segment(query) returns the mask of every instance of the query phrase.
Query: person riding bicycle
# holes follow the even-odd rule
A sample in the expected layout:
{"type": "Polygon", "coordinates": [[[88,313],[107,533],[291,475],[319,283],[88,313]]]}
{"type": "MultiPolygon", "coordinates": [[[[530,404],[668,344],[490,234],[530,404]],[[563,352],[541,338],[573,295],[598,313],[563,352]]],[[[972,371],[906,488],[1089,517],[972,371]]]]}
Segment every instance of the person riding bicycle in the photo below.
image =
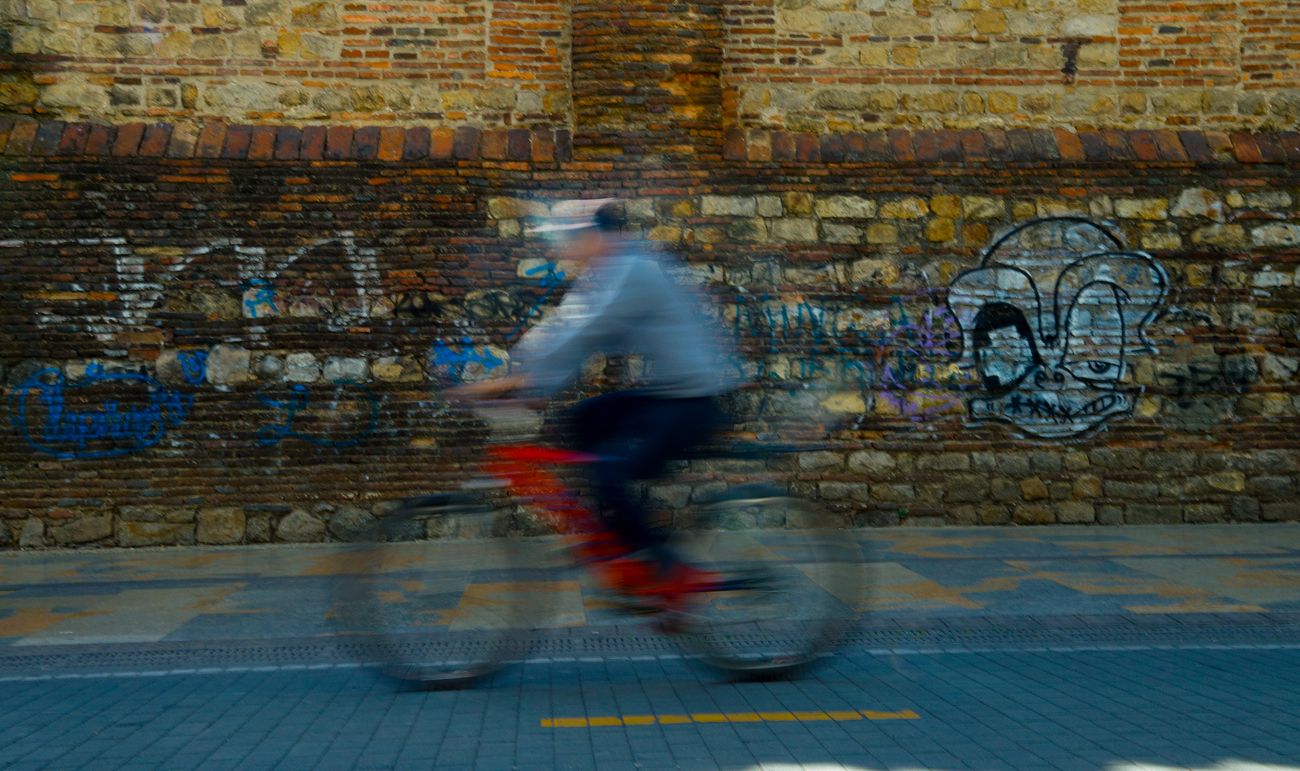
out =
{"type": "Polygon", "coordinates": [[[605,394],[582,400],[573,407],[571,415],[576,448],[602,458],[591,466],[594,491],[606,510],[607,525],[633,550],[642,550],[658,568],[657,583],[679,581],[690,568],[676,559],[667,544],[668,532],[652,525],[632,483],[660,476],[669,461],[708,439],[723,423],[716,397],[736,386],[727,374],[725,346],[695,297],[666,276],[662,259],[642,244],[624,237],[623,203],[615,199],[565,201],[554,205],[550,219],[533,231],[554,241],[558,257],[578,264],[583,272],[555,312],[529,331],[511,351],[512,375],[461,386],[452,397],[463,401],[489,399],[513,392],[534,397],[550,396],[572,380],[591,354],[643,356],[648,374],[645,386],[605,394]]]}

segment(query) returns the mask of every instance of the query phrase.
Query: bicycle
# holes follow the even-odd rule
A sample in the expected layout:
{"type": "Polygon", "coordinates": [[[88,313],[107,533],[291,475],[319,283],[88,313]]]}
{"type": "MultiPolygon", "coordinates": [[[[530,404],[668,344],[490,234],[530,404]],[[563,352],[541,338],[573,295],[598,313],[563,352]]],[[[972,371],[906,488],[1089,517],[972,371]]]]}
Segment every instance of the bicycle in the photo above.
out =
{"type": "MultiPolygon", "coordinates": [[[[486,676],[572,627],[601,622],[625,613],[655,617],[692,655],[717,668],[744,677],[777,677],[809,664],[832,648],[849,632],[862,587],[863,553],[841,519],[768,484],[747,484],[729,489],[675,516],[673,549],[685,566],[670,582],[657,577],[655,567],[628,549],[550,468],[575,468],[597,460],[596,456],[533,444],[543,418],[517,402],[481,403],[475,410],[492,431],[480,472],[457,492],[407,498],[375,522],[359,543],[344,551],[333,612],[342,633],[357,641],[388,676],[427,688],[455,686],[486,676]]],[[[776,452],[800,448],[753,445],[693,453],[691,461],[727,458],[752,465],[776,452]]]]}

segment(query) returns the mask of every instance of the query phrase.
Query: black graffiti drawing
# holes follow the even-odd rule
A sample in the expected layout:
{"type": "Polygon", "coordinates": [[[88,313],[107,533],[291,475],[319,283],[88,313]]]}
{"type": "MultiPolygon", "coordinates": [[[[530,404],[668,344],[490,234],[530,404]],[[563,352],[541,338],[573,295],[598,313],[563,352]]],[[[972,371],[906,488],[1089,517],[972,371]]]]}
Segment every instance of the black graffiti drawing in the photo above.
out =
{"type": "Polygon", "coordinates": [[[985,254],[980,267],[959,274],[950,285],[949,304],[962,329],[963,366],[975,369],[977,386],[967,396],[968,417],[975,422],[1008,422],[1027,435],[1044,438],[1066,438],[1096,429],[1108,421],[1132,413],[1140,387],[1133,382],[1133,357],[1155,351],[1144,332],[1160,311],[1168,292],[1169,280],[1164,268],[1148,254],[1126,250],[1120,239],[1103,226],[1083,218],[1061,217],[1029,221],[998,239],[985,254]]]}

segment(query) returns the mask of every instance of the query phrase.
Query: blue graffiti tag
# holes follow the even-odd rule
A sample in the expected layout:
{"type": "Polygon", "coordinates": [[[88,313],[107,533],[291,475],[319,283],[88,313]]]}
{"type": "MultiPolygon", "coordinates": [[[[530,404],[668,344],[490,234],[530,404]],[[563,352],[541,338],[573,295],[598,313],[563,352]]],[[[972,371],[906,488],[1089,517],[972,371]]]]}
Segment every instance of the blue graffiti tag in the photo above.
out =
{"type": "Polygon", "coordinates": [[[513,330],[508,334],[507,339],[514,339],[533,315],[538,312],[548,299],[566,278],[565,272],[559,269],[555,263],[548,262],[544,265],[539,265],[525,271],[525,275],[531,277],[544,270],[547,272],[540,280],[540,284],[546,291],[536,300],[513,330]]]}
{"type": "Polygon", "coordinates": [[[252,292],[250,297],[247,291],[243,303],[249,318],[256,318],[269,315],[273,316],[277,314],[276,302],[277,298],[274,289],[270,283],[262,279],[253,279],[246,283],[248,288],[252,292]]]}
{"type": "Polygon", "coordinates": [[[312,391],[305,385],[296,384],[291,387],[289,400],[281,400],[259,393],[257,399],[273,409],[285,410],[287,415],[283,424],[263,426],[258,433],[258,439],[261,444],[267,446],[277,445],[285,437],[297,438],[322,447],[342,448],[356,445],[373,433],[378,421],[379,406],[377,397],[362,384],[349,380],[337,380],[332,383],[338,390],[355,389],[370,407],[369,423],[352,438],[341,440],[322,439],[294,430],[293,425],[296,418],[309,406],[312,391]]]}
{"type": "Polygon", "coordinates": [[[33,449],[64,459],[91,459],[129,454],[156,444],[164,435],[167,427],[180,425],[194,401],[193,397],[173,392],[158,381],[144,374],[128,372],[106,374],[100,366],[91,364],[82,380],[69,384],[59,370],[51,368],[39,371],[16,388],[11,397],[14,408],[12,424],[33,449]],[[138,384],[147,389],[147,402],[139,405],[123,405],[114,399],[106,399],[95,409],[69,409],[65,403],[65,392],[103,383],[138,384]],[[29,410],[33,398],[45,414],[39,437],[33,435],[29,410]],[[98,442],[126,442],[126,446],[86,451],[87,444],[98,442]]]}
{"type": "Polygon", "coordinates": [[[182,369],[182,373],[188,384],[195,385],[204,383],[206,371],[206,362],[209,354],[205,351],[184,351],[177,354],[177,359],[182,369]]]}
{"type": "Polygon", "coordinates": [[[498,367],[505,365],[505,361],[494,354],[488,346],[483,346],[482,353],[475,349],[472,340],[466,336],[462,341],[463,346],[458,350],[441,340],[437,341],[431,351],[429,368],[447,367],[453,378],[458,381],[463,377],[465,366],[471,364],[482,364],[486,371],[490,372],[498,367]]]}

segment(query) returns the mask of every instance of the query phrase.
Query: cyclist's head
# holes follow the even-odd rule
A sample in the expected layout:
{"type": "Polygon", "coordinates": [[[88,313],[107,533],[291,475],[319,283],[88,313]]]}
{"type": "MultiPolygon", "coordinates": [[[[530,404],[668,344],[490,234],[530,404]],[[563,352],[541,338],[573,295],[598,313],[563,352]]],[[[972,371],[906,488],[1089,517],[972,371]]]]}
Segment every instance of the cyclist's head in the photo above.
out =
{"type": "Polygon", "coordinates": [[[623,201],[616,199],[579,199],[559,202],[552,207],[550,216],[544,223],[528,232],[540,235],[556,243],[563,252],[565,258],[585,262],[598,258],[607,253],[607,246],[625,226],[626,218],[623,201]]]}

